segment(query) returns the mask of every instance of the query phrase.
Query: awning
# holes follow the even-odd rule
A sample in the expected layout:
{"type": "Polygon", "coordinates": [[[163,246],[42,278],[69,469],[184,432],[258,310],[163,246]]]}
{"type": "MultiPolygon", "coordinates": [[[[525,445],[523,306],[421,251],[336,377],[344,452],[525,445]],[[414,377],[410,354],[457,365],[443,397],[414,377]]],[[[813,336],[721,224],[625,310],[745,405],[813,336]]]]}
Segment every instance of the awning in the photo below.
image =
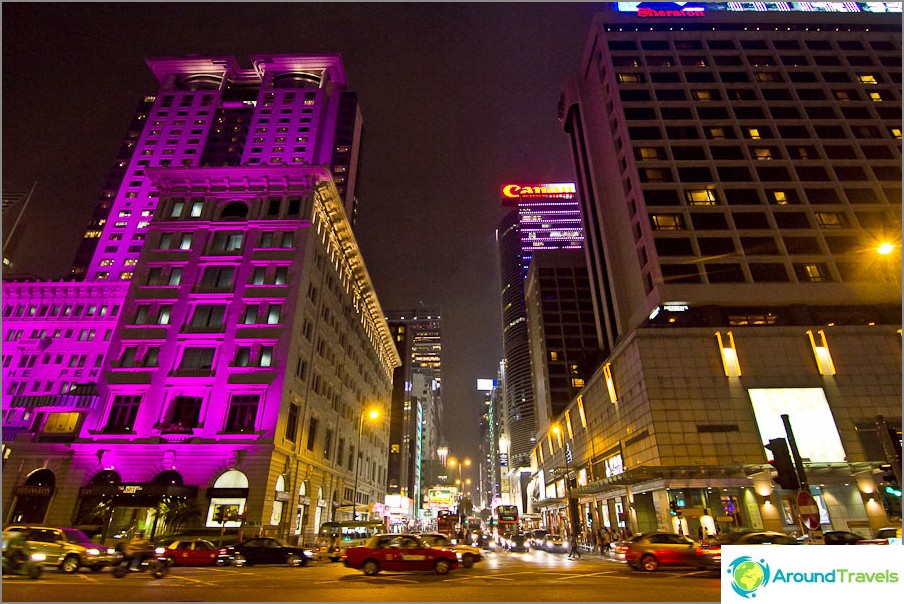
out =
{"type": "Polygon", "coordinates": [[[49,407],[79,410],[85,410],[94,408],[99,399],[95,384],[83,384],[77,386],[68,393],[37,396],[20,395],[12,397],[9,408],[25,408],[29,409],[49,407]]]}

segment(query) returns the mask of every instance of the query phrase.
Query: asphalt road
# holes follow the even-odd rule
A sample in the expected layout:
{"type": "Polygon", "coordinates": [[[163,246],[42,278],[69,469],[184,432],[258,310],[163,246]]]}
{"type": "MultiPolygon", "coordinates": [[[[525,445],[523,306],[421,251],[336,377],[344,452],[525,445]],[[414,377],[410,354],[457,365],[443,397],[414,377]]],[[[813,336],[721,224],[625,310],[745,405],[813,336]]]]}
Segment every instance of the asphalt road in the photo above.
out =
{"type": "Polygon", "coordinates": [[[277,566],[243,568],[195,567],[174,567],[166,578],[157,580],[144,573],[133,573],[122,579],[115,579],[108,569],[100,573],[84,571],[69,576],[50,570],[37,582],[21,577],[4,577],[2,584],[2,601],[75,601],[98,602],[165,601],[178,602],[211,601],[330,602],[428,602],[434,601],[485,602],[525,602],[548,601],[580,602],[693,601],[720,601],[720,585],[718,572],[693,570],[661,570],[651,574],[634,571],[622,564],[585,553],[581,559],[569,560],[564,554],[493,552],[471,569],[455,569],[445,576],[428,573],[381,573],[371,578],[338,563],[314,562],[301,569],[277,566]]]}

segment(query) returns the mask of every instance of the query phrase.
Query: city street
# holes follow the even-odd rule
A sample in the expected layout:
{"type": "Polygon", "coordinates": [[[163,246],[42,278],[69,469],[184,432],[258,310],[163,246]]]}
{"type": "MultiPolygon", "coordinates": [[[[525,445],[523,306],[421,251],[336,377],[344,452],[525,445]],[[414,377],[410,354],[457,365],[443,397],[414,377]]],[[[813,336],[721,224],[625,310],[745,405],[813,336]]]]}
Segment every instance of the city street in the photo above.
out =
{"type": "Polygon", "coordinates": [[[445,576],[428,573],[382,573],[371,578],[337,563],[317,562],[302,568],[268,567],[236,568],[174,568],[166,579],[156,580],[145,574],[135,574],[116,580],[108,569],[100,573],[81,572],[72,576],[49,571],[37,582],[15,576],[3,579],[3,601],[340,601],[497,601],[718,601],[721,595],[718,573],[690,570],[641,573],[616,562],[586,553],[579,560],[569,560],[564,554],[532,553],[490,553],[487,558],[470,569],[455,569],[445,576]]]}

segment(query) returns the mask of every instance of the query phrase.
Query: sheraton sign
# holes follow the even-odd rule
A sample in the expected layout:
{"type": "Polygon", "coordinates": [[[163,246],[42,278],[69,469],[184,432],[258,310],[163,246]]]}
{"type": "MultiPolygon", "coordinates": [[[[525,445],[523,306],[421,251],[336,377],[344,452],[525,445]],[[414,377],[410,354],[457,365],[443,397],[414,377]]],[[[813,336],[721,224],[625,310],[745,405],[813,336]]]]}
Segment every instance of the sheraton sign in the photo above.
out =
{"type": "Polygon", "coordinates": [[[699,17],[705,17],[705,12],[701,9],[669,10],[659,10],[647,8],[639,8],[637,11],[637,16],[642,18],[655,17],[676,17],[680,18],[699,17]]]}

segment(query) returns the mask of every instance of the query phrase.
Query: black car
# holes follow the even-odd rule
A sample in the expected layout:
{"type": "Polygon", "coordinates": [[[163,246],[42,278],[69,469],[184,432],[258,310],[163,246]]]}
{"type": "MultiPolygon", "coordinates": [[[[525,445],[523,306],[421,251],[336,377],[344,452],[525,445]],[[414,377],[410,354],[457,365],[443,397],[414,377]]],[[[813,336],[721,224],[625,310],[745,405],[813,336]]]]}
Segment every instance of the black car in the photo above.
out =
{"type": "Polygon", "coordinates": [[[507,540],[507,549],[512,552],[530,552],[530,547],[528,537],[525,533],[517,533],[510,536],[507,540]]]}
{"type": "Polygon", "coordinates": [[[238,567],[259,564],[284,564],[300,567],[306,566],[308,559],[302,548],[288,545],[275,538],[265,537],[258,537],[244,540],[219,550],[218,564],[223,565],[231,564],[238,567]]]}

